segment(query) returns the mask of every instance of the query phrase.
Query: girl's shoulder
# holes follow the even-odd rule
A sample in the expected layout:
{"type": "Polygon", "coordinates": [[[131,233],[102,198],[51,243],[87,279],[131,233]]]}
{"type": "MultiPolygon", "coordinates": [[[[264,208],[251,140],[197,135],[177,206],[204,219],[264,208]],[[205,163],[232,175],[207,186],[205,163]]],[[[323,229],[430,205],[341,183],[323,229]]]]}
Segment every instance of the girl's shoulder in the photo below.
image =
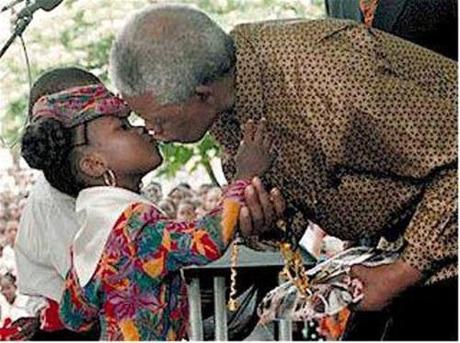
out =
{"type": "Polygon", "coordinates": [[[136,231],[148,225],[153,225],[162,220],[167,220],[167,218],[154,204],[147,202],[133,202],[127,206],[116,221],[114,226],[114,230],[124,229],[128,228],[130,232],[131,231],[136,231]]]}

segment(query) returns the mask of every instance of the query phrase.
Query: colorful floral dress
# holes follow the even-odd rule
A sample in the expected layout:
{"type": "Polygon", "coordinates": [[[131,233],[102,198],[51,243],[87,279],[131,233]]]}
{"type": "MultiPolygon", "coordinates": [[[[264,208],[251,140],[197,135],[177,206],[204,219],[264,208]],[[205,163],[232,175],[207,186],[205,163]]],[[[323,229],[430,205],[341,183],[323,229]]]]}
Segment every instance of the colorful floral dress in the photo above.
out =
{"type": "MultiPolygon", "coordinates": [[[[132,203],[121,215],[114,225],[92,278],[84,287],[80,285],[73,261],[67,278],[64,292],[60,305],[61,319],[69,329],[77,331],[87,330],[99,320],[101,328],[101,340],[179,340],[185,337],[189,316],[185,282],[180,273],[180,268],[189,265],[204,265],[219,258],[226,247],[223,241],[221,228],[222,206],[219,206],[207,215],[194,221],[180,222],[169,220],[153,206],[145,203],[132,203]]],[[[224,199],[230,197],[242,203],[247,182],[238,180],[229,187],[224,194],[224,199]]]]}

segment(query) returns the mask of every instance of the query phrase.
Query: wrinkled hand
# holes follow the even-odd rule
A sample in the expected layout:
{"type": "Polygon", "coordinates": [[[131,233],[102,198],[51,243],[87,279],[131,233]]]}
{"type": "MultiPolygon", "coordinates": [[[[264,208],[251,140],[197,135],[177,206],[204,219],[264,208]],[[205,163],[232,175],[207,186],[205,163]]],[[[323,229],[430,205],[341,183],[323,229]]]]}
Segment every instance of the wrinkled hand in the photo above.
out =
{"type": "Polygon", "coordinates": [[[274,188],[268,193],[265,189],[260,179],[256,177],[252,181],[252,185],[248,186],[245,191],[245,198],[246,206],[243,207],[240,212],[239,219],[240,230],[243,236],[244,237],[253,236],[257,236],[264,232],[273,229],[276,220],[283,217],[286,206],[285,201],[281,193],[278,189],[274,188]]]}
{"type": "Polygon", "coordinates": [[[356,309],[362,311],[379,311],[386,307],[394,298],[406,289],[420,281],[422,276],[419,271],[401,260],[398,260],[392,264],[373,267],[366,267],[359,265],[352,267],[351,275],[360,279],[363,284],[363,299],[357,304],[356,309]]]}

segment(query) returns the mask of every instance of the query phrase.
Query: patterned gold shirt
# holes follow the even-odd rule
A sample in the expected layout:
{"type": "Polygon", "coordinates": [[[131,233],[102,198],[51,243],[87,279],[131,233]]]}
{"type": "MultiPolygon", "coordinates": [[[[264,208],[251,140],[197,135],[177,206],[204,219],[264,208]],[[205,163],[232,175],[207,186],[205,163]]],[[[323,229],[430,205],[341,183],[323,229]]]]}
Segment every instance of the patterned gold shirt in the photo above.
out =
{"type": "Polygon", "coordinates": [[[210,131],[224,148],[224,171],[229,178],[234,172],[234,158],[241,136],[240,125],[250,118],[259,119],[263,116],[267,118],[277,157],[265,180],[267,185],[279,187],[289,204],[292,229],[298,234],[303,233],[309,219],[316,222],[330,234],[346,240],[382,236],[391,241],[403,235],[405,244],[403,259],[425,273],[428,283],[457,274],[457,63],[419,46],[378,30],[350,21],[325,19],[316,21],[301,20],[275,21],[239,25],[231,32],[236,48],[236,102],[233,113],[223,113],[210,131]]]}

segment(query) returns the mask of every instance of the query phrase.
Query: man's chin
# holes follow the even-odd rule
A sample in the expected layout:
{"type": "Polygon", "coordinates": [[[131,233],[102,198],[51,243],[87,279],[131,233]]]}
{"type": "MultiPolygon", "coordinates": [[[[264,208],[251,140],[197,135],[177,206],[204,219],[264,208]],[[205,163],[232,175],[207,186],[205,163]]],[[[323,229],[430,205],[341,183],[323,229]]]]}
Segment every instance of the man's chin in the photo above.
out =
{"type": "Polygon", "coordinates": [[[200,135],[191,136],[177,140],[178,142],[187,144],[196,143],[200,141],[205,135],[206,131],[204,134],[200,135]]]}
{"type": "Polygon", "coordinates": [[[171,136],[155,136],[156,141],[160,141],[165,144],[170,143],[177,143],[188,144],[195,143],[201,140],[204,136],[204,134],[198,137],[192,136],[175,136],[177,137],[171,136]]]}

